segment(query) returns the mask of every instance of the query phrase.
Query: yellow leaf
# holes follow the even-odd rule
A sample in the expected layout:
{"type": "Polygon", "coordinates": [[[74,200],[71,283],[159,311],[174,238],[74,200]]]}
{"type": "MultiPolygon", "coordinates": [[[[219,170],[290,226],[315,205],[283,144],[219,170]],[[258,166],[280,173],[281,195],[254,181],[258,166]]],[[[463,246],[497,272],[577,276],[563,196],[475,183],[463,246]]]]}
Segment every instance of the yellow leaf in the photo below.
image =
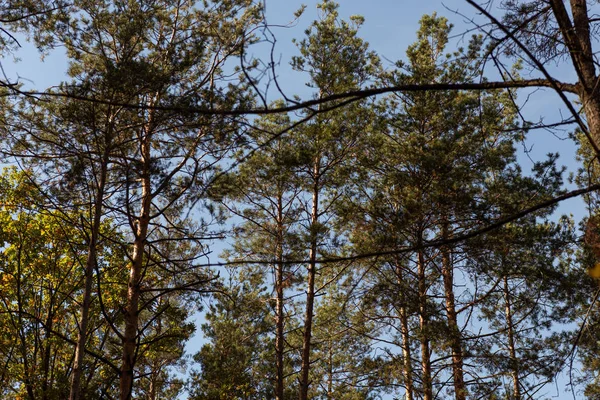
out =
{"type": "Polygon", "coordinates": [[[589,269],[588,270],[587,272],[589,276],[595,279],[600,279],[600,263],[596,263],[594,267],[589,269]]]}

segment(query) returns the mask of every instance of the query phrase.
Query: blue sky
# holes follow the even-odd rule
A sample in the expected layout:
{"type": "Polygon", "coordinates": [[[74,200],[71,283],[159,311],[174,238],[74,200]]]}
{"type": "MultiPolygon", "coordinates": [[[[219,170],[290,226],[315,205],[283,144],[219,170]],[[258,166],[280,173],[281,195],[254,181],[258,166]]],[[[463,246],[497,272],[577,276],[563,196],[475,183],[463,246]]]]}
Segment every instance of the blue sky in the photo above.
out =
{"type": "MultiPolygon", "coordinates": [[[[448,18],[454,26],[452,46],[464,46],[470,35],[461,36],[471,25],[462,14],[471,18],[476,15],[472,7],[463,0],[424,0],[420,1],[374,0],[369,2],[357,0],[341,0],[339,12],[343,19],[356,14],[365,16],[365,22],[359,33],[381,57],[384,67],[391,67],[396,60],[403,59],[407,46],[415,40],[419,20],[422,15],[435,12],[448,18]]],[[[308,99],[312,93],[304,84],[306,78],[288,68],[292,56],[297,54],[297,47],[291,43],[293,38],[301,39],[304,35],[304,30],[317,16],[316,0],[306,1],[292,1],[266,0],[267,20],[272,25],[289,25],[294,19],[294,12],[302,6],[307,5],[304,14],[288,28],[272,28],[277,38],[275,57],[281,61],[278,71],[279,82],[287,95],[297,95],[308,99]]],[[[42,59],[34,46],[18,35],[22,48],[13,54],[6,55],[2,61],[2,66],[8,78],[12,81],[20,80],[27,89],[42,90],[59,83],[65,76],[67,61],[61,47],[52,51],[42,59]]],[[[546,122],[552,122],[567,114],[557,97],[549,88],[537,91],[519,91],[519,97],[522,102],[528,100],[523,113],[529,120],[538,121],[541,117],[546,122]]],[[[532,149],[530,155],[533,160],[539,160],[549,152],[561,152],[560,162],[573,170],[577,167],[574,157],[575,146],[568,140],[560,140],[544,130],[530,133],[528,140],[522,148],[532,149]]],[[[559,79],[573,82],[575,77],[572,69],[564,66],[548,65],[549,70],[559,79]]],[[[580,201],[572,200],[559,207],[562,213],[573,213],[578,217],[585,215],[580,201]]],[[[520,161],[527,172],[532,163],[521,151],[520,161]]],[[[275,100],[279,95],[271,89],[269,100],[275,100]]],[[[264,54],[264,47],[256,49],[254,55],[264,54]]],[[[495,71],[489,71],[492,77],[495,71]]]]}

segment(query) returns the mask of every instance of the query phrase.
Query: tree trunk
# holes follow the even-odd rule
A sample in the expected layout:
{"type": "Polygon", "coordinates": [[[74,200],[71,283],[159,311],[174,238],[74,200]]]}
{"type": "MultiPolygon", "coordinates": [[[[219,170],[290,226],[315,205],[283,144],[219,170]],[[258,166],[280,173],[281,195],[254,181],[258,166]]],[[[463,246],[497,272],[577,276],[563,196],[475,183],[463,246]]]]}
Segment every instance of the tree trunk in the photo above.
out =
{"type": "Polygon", "coordinates": [[[596,73],[595,58],[592,46],[590,26],[586,0],[571,0],[571,4],[574,26],[574,30],[579,46],[573,45],[569,46],[572,56],[574,56],[581,74],[580,82],[583,87],[580,95],[592,139],[597,147],[600,143],[600,91],[598,87],[598,78],[596,73]]]}
{"type": "Polygon", "coordinates": [[[521,400],[520,382],[518,362],[516,354],[514,331],[510,298],[510,294],[508,282],[508,278],[504,276],[504,286],[505,308],[505,315],[507,326],[507,336],[509,351],[511,374],[513,382],[513,398],[516,400],[521,400]]]}
{"type": "Polygon", "coordinates": [[[430,341],[428,337],[428,323],[427,298],[427,286],[425,270],[425,262],[423,252],[419,250],[418,255],[418,284],[419,306],[420,340],[423,394],[423,400],[433,400],[433,391],[432,387],[430,341]]]}
{"type": "Polygon", "coordinates": [[[600,99],[593,50],[591,42],[591,32],[586,0],[570,0],[571,7],[572,23],[563,0],[551,0],[551,6],[567,47],[570,53],[571,59],[579,80],[578,89],[578,94],[582,103],[588,125],[590,143],[597,153],[600,142],[600,99]]]}
{"type": "Polygon", "coordinates": [[[412,359],[410,346],[410,342],[408,324],[408,317],[406,307],[400,307],[400,314],[401,330],[402,340],[403,366],[403,372],[405,379],[405,389],[406,393],[405,396],[406,400],[413,400],[414,386],[413,380],[412,359]]]}
{"type": "MultiPolygon", "coordinates": [[[[456,400],[466,400],[466,388],[464,380],[463,361],[463,355],[460,330],[458,326],[453,287],[453,266],[450,248],[447,246],[442,246],[441,250],[442,254],[442,271],[445,295],[445,302],[448,326],[450,333],[449,337],[452,354],[452,374],[456,400]]],[[[444,221],[442,227],[442,240],[446,240],[450,238],[448,222],[444,221]]]]}
{"type": "Polygon", "coordinates": [[[44,340],[45,346],[42,361],[43,382],[41,387],[42,393],[42,400],[48,400],[49,393],[48,392],[48,388],[53,386],[50,380],[50,374],[52,353],[51,338],[52,335],[54,314],[53,310],[54,306],[54,297],[52,293],[52,284],[49,288],[50,294],[49,311],[45,321],[44,327],[45,331],[44,340]]]}
{"type": "Polygon", "coordinates": [[[142,165],[141,184],[141,205],[137,223],[128,283],[127,302],[124,312],[125,330],[123,337],[123,349],[120,382],[120,400],[130,400],[132,395],[135,362],[138,336],[139,300],[141,292],[141,282],[144,263],[144,255],[150,218],[150,212],[152,197],[150,164],[151,160],[150,147],[150,127],[147,127],[141,140],[141,161],[142,165]]]}
{"type": "Polygon", "coordinates": [[[310,247],[307,283],[307,292],[304,327],[301,367],[299,400],[307,400],[308,396],[310,363],[311,339],[313,316],[315,292],[314,288],[315,284],[316,266],[316,261],[318,245],[318,241],[317,226],[318,222],[319,184],[319,160],[316,159],[313,168],[314,183],[313,187],[310,231],[310,247]]]}
{"type": "Polygon", "coordinates": [[[276,381],[275,396],[276,400],[283,400],[284,392],[284,317],[283,313],[284,297],[284,285],[283,240],[283,207],[282,196],[278,197],[278,219],[277,255],[278,264],[276,266],[276,335],[275,341],[276,361],[276,381]]]}
{"type": "Polygon", "coordinates": [[[21,355],[23,359],[23,382],[26,389],[27,395],[30,400],[35,400],[33,385],[31,374],[32,370],[28,359],[31,355],[31,350],[24,333],[26,325],[23,319],[24,314],[22,293],[21,289],[22,267],[21,261],[22,257],[22,250],[24,243],[21,237],[18,249],[17,262],[16,286],[18,314],[18,324],[13,324],[18,333],[20,346],[21,355]]]}
{"type": "Polygon", "coordinates": [[[104,153],[100,171],[99,181],[93,208],[93,219],[88,247],[88,251],[85,268],[85,275],[83,301],[81,308],[81,316],[74,360],[73,372],[72,373],[69,400],[79,400],[81,397],[81,380],[83,365],[83,361],[87,339],[87,331],[91,301],[94,269],[97,261],[97,247],[101,222],[101,218],[105,187],[107,177],[109,148],[107,148],[104,153]]]}
{"type": "Polygon", "coordinates": [[[156,373],[155,375],[153,371],[151,378],[150,379],[150,384],[148,394],[148,400],[156,400],[156,388],[157,384],[156,379],[156,373]]]}
{"type": "Polygon", "coordinates": [[[334,375],[333,366],[333,354],[332,343],[331,339],[329,340],[328,341],[328,362],[327,371],[328,375],[327,380],[327,397],[325,397],[329,400],[334,400],[333,393],[333,373],[334,375]]]}
{"type": "MultiPolygon", "coordinates": [[[[402,303],[399,308],[400,327],[401,331],[402,341],[403,365],[403,373],[405,380],[405,388],[406,392],[405,396],[406,400],[413,400],[414,386],[413,379],[412,358],[410,344],[408,317],[406,304],[407,300],[405,295],[403,295],[402,303]]],[[[405,293],[402,267],[397,261],[395,266],[397,279],[401,293],[405,293]]]]}

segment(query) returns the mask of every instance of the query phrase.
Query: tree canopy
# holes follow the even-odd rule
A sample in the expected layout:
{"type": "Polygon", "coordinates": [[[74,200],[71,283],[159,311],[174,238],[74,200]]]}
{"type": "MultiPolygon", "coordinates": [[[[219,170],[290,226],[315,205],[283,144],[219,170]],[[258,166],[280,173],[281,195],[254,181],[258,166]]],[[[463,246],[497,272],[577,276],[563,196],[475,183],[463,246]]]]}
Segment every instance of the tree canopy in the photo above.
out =
{"type": "Polygon", "coordinates": [[[1,83],[0,156],[0,397],[32,400],[139,399],[250,400],[543,399],[553,395],[595,399],[600,397],[599,323],[600,319],[600,211],[599,207],[600,103],[597,55],[600,7],[585,0],[465,1],[460,11],[446,8],[421,16],[413,41],[398,60],[390,60],[362,35],[367,21],[360,15],[345,16],[344,5],[331,0],[319,1],[313,22],[305,17],[306,7],[288,10],[289,25],[273,23],[267,2],[248,0],[106,0],[42,1],[20,0],[0,4],[0,51],[14,55],[26,36],[43,57],[62,50],[68,66],[61,84],[33,89],[4,73],[1,83]],[[559,145],[540,157],[531,149],[543,139],[539,133],[559,135],[577,154],[559,145]],[[556,113],[532,115],[529,99],[538,99],[541,89],[556,113]],[[295,36],[284,48],[294,55],[279,56],[281,32],[295,36]],[[287,75],[298,79],[299,94],[288,91],[287,75]],[[577,198],[580,209],[561,207],[561,201],[577,198]]]}

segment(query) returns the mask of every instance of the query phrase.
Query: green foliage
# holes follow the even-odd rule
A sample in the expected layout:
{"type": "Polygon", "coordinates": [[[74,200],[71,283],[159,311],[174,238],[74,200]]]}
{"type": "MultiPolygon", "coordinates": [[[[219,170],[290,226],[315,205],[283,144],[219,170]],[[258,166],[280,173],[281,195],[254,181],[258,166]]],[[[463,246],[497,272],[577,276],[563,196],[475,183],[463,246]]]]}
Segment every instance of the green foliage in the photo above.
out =
{"type": "MultiPolygon", "coordinates": [[[[357,252],[374,252],[399,250],[431,240],[445,240],[479,228],[532,204],[552,198],[561,188],[563,170],[556,167],[556,155],[534,165],[532,177],[524,176],[516,161],[515,143],[522,135],[516,122],[516,110],[509,92],[425,91],[392,95],[380,104],[380,129],[369,136],[357,161],[364,171],[358,174],[347,201],[339,211],[353,228],[349,233],[357,252]]],[[[392,344],[413,354],[409,362],[400,354],[390,358],[397,371],[393,376],[398,383],[406,385],[409,367],[415,383],[424,378],[417,373],[425,359],[441,360],[454,354],[453,341],[458,339],[464,355],[464,370],[471,378],[467,391],[487,396],[496,383],[481,371],[490,368],[490,375],[510,372],[503,352],[507,345],[503,335],[492,335],[494,343],[476,339],[479,327],[469,320],[468,313],[479,313],[480,323],[487,320],[492,331],[502,332],[507,322],[497,315],[502,302],[502,291],[496,291],[494,286],[503,268],[519,268],[518,275],[510,274],[509,290],[519,328],[519,363],[529,366],[521,371],[524,388],[537,387],[536,375],[545,383],[560,364],[566,347],[565,335],[557,334],[536,342],[537,335],[565,321],[564,307],[573,288],[567,265],[557,266],[558,258],[572,241],[570,224],[537,223],[536,218],[546,218],[553,210],[547,209],[519,223],[517,230],[497,231],[492,237],[484,235],[468,244],[457,243],[446,247],[450,255],[450,278],[457,293],[451,293],[443,280],[443,255],[438,247],[379,258],[377,272],[363,281],[366,293],[363,310],[387,332],[392,344]],[[501,268],[482,256],[510,237],[514,244],[509,246],[501,268]],[[454,331],[447,315],[449,294],[453,299],[458,314],[459,332],[454,331]],[[425,338],[434,356],[424,355],[416,345],[425,338]],[[407,315],[407,333],[401,334],[401,315],[407,315]],[[553,298],[553,308],[544,308],[548,298],[553,298]],[[521,301],[533,293],[537,295],[526,304],[521,301]],[[424,275],[419,277],[419,268],[424,263],[424,275]],[[522,269],[528,262],[531,269],[522,269]],[[460,281],[469,282],[465,288],[460,281]]],[[[468,82],[479,78],[482,39],[473,37],[467,48],[445,54],[451,28],[446,19],[433,15],[423,17],[416,41],[407,51],[407,63],[398,62],[398,70],[382,75],[386,85],[468,82]]],[[[432,384],[438,388],[445,388],[442,377],[451,367],[450,362],[431,365],[439,380],[432,384]]],[[[426,389],[415,387],[417,393],[426,389]]]]}
{"type": "Polygon", "coordinates": [[[372,322],[365,318],[360,295],[352,290],[360,281],[361,276],[354,275],[343,265],[332,265],[322,270],[319,281],[320,285],[324,290],[315,311],[315,327],[313,339],[314,346],[313,353],[314,364],[311,371],[311,378],[314,383],[312,394],[317,399],[364,400],[376,399],[386,390],[382,387],[384,371],[383,359],[376,355],[372,347],[372,336],[376,331],[372,322]]]}
{"type": "Polygon", "coordinates": [[[351,16],[349,22],[340,20],[337,10],[339,5],[331,0],[325,0],[318,5],[321,16],[305,32],[307,37],[297,43],[301,56],[294,57],[292,61],[293,68],[307,73],[311,80],[307,86],[317,89],[320,97],[355,89],[362,86],[370,80],[379,67],[379,60],[375,53],[368,50],[368,44],[357,35],[358,30],[365,20],[359,16],[351,16]]]}
{"type": "MultiPolygon", "coordinates": [[[[563,172],[554,153],[523,172],[515,147],[530,127],[520,126],[514,90],[405,91],[377,99],[337,98],[297,112],[250,117],[224,114],[255,107],[263,87],[258,78],[268,73],[250,51],[268,32],[262,2],[247,0],[76,0],[72,2],[19,0],[0,5],[3,28],[27,32],[42,52],[61,45],[69,59],[68,80],[42,98],[3,99],[2,146],[24,169],[6,169],[0,179],[0,398],[60,400],[68,396],[85,288],[86,266],[93,281],[82,369],[82,399],[129,398],[118,382],[134,374],[133,397],[153,400],[179,398],[185,390],[193,400],[295,399],[301,386],[313,399],[374,400],[385,394],[418,398],[459,396],[455,367],[460,364],[467,398],[535,398],[563,365],[574,336],[568,329],[578,317],[587,320],[578,342],[588,398],[599,398],[599,307],[594,295],[600,259],[597,193],[586,196],[591,217],[582,222],[586,236],[580,249],[570,218],[553,219],[554,207],[544,208],[492,231],[459,241],[454,240],[563,193],[563,172]],[[192,319],[209,291],[213,294],[200,329],[203,345],[193,359],[185,354],[185,344],[196,331],[192,319]],[[203,265],[213,239],[226,236],[228,248],[220,256],[236,266],[212,270],[203,265]],[[375,256],[320,263],[320,259],[359,253],[375,256]],[[215,227],[229,216],[233,222],[225,228],[215,227]]],[[[435,14],[422,17],[416,40],[392,70],[384,70],[378,56],[359,35],[364,17],[341,18],[337,2],[324,0],[303,38],[294,41],[299,54],[291,59],[291,68],[305,79],[314,100],[380,86],[479,83],[486,58],[493,50],[482,36],[473,36],[464,47],[451,51],[452,24],[435,14]]],[[[532,27],[532,33],[517,32],[524,41],[541,38],[535,53],[551,58],[564,51],[553,26],[532,27]]],[[[597,181],[598,161],[590,149],[582,145],[579,160],[584,166],[574,180],[580,187],[597,181]]],[[[545,13],[537,0],[522,6],[508,0],[506,23],[513,28],[536,12],[545,13]]],[[[0,52],[12,50],[11,37],[0,34],[0,52]]],[[[279,99],[270,108],[290,105],[279,99]]],[[[521,62],[510,73],[518,75],[521,62]]]]}
{"type": "Polygon", "coordinates": [[[231,279],[229,285],[224,287],[224,293],[217,296],[206,314],[206,321],[201,327],[207,342],[193,358],[199,364],[200,370],[192,374],[190,398],[195,400],[256,399],[274,399],[273,383],[274,357],[270,356],[274,345],[272,339],[268,333],[274,329],[268,306],[269,300],[268,294],[264,289],[264,282],[260,273],[238,273],[230,270],[231,279]]]}
{"type": "MultiPolygon", "coordinates": [[[[2,206],[0,236],[2,251],[0,255],[0,307],[2,320],[1,339],[2,374],[1,391],[3,399],[44,396],[48,399],[62,399],[68,396],[72,349],[69,343],[65,344],[64,338],[76,338],[77,326],[72,314],[77,310],[76,300],[80,295],[82,274],[81,263],[85,261],[85,240],[77,226],[69,223],[69,219],[72,215],[50,212],[42,208],[43,199],[39,194],[36,183],[30,172],[17,172],[14,168],[4,169],[0,182],[0,193],[2,206]]],[[[90,342],[90,348],[95,348],[94,342],[99,336],[94,335],[90,342]]],[[[90,398],[95,398],[95,389],[88,388],[90,398]]],[[[95,320],[97,324],[98,311],[96,307],[95,320]]]]}

